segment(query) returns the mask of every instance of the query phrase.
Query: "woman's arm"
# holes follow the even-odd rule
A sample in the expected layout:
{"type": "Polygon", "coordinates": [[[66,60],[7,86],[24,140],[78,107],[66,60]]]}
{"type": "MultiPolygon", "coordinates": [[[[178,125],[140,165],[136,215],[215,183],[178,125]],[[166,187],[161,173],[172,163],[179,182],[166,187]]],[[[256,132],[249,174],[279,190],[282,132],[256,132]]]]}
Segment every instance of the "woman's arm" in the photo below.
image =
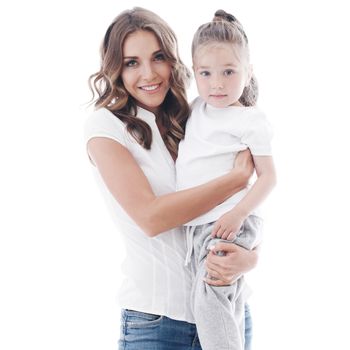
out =
{"type": "Polygon", "coordinates": [[[110,192],[128,214],[144,231],[148,236],[153,237],[160,233],[183,224],[208,211],[233,194],[245,187],[253,171],[253,163],[249,152],[242,153],[236,160],[234,169],[228,174],[220,177],[205,184],[189,189],[157,197],[153,192],[148,180],[130,152],[123,146],[117,142],[108,138],[96,137],[89,140],[88,145],[88,152],[91,159],[97,168],[110,192]]]}
{"type": "Polygon", "coordinates": [[[259,246],[252,250],[248,250],[235,244],[222,242],[218,242],[214,247],[214,249],[209,252],[206,259],[206,269],[208,273],[207,277],[205,281],[207,283],[214,286],[223,286],[232,284],[243,274],[254,268],[257,264],[259,252],[259,246]],[[215,254],[220,251],[226,252],[224,256],[215,254]]]}

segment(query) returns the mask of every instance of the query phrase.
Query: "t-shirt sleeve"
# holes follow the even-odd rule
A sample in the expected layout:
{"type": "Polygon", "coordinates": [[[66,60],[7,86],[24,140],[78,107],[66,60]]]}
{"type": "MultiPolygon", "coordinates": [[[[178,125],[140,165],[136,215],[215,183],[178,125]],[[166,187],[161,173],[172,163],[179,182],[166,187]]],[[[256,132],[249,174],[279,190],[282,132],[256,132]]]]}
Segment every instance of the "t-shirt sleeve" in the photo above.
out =
{"type": "Polygon", "coordinates": [[[252,154],[256,156],[268,156],[272,155],[272,151],[271,142],[273,136],[273,132],[270,124],[263,113],[259,112],[251,115],[247,124],[241,141],[248,146],[252,154]]]}
{"type": "Polygon", "coordinates": [[[104,108],[101,108],[90,115],[87,120],[84,129],[85,139],[86,145],[89,140],[95,137],[104,137],[112,139],[116,141],[125,146],[126,142],[126,131],[125,124],[112,113],[108,110],[104,108]]]}

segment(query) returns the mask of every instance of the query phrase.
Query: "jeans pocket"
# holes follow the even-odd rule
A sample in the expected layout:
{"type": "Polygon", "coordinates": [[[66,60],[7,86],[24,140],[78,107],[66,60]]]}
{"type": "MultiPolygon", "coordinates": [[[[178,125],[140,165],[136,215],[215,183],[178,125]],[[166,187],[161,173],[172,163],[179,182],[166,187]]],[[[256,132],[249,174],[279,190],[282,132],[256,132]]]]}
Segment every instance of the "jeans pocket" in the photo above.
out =
{"type": "Polygon", "coordinates": [[[158,326],[161,322],[163,318],[163,316],[152,314],[137,311],[131,310],[124,310],[123,313],[123,317],[125,321],[125,325],[129,328],[145,328],[158,326]]]}

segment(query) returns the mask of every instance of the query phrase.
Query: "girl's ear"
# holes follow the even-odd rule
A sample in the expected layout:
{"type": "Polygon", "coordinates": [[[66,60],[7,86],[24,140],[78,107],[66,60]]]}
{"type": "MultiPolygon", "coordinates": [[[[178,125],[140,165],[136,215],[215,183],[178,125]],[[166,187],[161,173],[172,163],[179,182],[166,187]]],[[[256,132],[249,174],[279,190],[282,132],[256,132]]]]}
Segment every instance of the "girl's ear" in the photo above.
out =
{"type": "Polygon", "coordinates": [[[253,65],[251,64],[249,64],[247,68],[247,75],[245,87],[249,86],[251,78],[252,78],[253,72],[253,65]]]}

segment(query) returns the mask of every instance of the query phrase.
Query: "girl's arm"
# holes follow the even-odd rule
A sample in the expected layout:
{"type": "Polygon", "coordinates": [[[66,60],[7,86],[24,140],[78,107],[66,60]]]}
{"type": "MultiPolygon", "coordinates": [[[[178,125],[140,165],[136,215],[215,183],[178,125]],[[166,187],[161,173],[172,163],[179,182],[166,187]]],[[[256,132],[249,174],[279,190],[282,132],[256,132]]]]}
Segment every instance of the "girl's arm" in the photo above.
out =
{"type": "Polygon", "coordinates": [[[245,187],[253,171],[253,164],[249,152],[242,152],[236,160],[235,167],[229,174],[220,177],[205,184],[189,189],[156,197],[145,175],[129,151],[119,143],[111,139],[102,137],[96,137],[89,140],[88,145],[88,152],[91,159],[97,168],[110,192],[128,214],[143,230],[148,236],[153,237],[160,233],[183,224],[208,211],[232,195],[245,187]]]}
{"type": "Polygon", "coordinates": [[[259,206],[272,190],[276,183],[276,174],[272,156],[253,156],[256,172],[258,178],[252,187],[242,200],[231,210],[220,217],[216,222],[213,228],[212,237],[220,237],[224,239],[232,240],[242,225],[247,216],[255,209],[259,206]]]}

